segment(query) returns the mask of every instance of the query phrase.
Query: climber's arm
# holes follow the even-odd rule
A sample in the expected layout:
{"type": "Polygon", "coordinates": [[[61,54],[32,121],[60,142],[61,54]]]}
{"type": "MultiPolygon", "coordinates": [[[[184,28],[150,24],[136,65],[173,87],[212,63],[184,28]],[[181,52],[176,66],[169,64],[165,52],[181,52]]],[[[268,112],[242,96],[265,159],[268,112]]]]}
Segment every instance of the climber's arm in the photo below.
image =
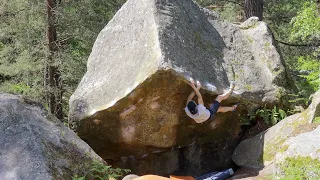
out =
{"type": "MultiPolygon", "coordinates": [[[[186,105],[192,100],[195,95],[195,93],[193,90],[188,97],[187,100],[186,105]]],[[[193,89],[194,85],[194,81],[190,76],[190,80],[189,78],[190,82],[188,83],[193,89]]]]}
{"type": "Polygon", "coordinates": [[[201,87],[201,85],[199,81],[197,81],[197,87],[195,87],[193,79],[191,77],[190,81],[192,81],[188,84],[193,88],[194,91],[191,92],[188,98],[187,103],[192,100],[192,99],[195,95],[196,94],[198,98],[198,104],[200,104],[204,105],[201,93],[200,94],[199,90],[201,87]]]}
{"type": "Polygon", "coordinates": [[[188,97],[187,102],[187,104],[192,100],[195,95],[195,92],[193,90],[188,97]]]}
{"type": "Polygon", "coordinates": [[[201,87],[201,85],[199,81],[197,81],[197,88],[194,89],[196,94],[198,97],[198,104],[204,105],[203,99],[201,93],[200,94],[199,90],[201,87]]]}

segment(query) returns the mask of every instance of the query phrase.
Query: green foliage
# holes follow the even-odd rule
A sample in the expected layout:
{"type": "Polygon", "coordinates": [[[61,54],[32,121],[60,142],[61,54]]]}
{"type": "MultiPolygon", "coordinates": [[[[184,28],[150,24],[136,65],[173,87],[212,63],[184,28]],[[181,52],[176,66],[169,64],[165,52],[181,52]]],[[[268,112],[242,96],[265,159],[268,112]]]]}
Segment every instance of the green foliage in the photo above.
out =
{"type": "Polygon", "coordinates": [[[219,14],[222,19],[227,21],[230,22],[234,22],[239,21],[237,17],[237,12],[242,10],[240,6],[233,3],[229,3],[231,2],[224,4],[224,7],[222,8],[217,9],[217,10],[219,14]]]}
{"type": "Polygon", "coordinates": [[[283,119],[287,116],[285,111],[274,106],[274,108],[272,109],[268,109],[264,107],[263,109],[260,109],[256,111],[256,115],[260,116],[264,121],[266,124],[270,125],[274,125],[278,123],[279,121],[283,119]]]}
{"type": "Polygon", "coordinates": [[[313,121],[311,122],[318,124],[320,123],[320,117],[315,117],[313,121]]]}
{"type": "Polygon", "coordinates": [[[296,104],[303,105],[304,107],[308,106],[309,100],[310,95],[312,94],[320,88],[320,62],[317,58],[316,56],[312,55],[308,54],[310,55],[301,56],[297,57],[295,68],[298,73],[296,80],[296,84],[299,90],[299,93],[295,95],[296,94],[290,94],[291,97],[293,97],[288,101],[296,104]]]}
{"type": "Polygon", "coordinates": [[[288,100],[289,103],[298,104],[296,105],[301,105],[306,108],[308,106],[309,100],[310,102],[309,96],[305,96],[305,94],[301,94],[301,92],[298,93],[300,94],[290,94],[288,95],[290,99],[291,100],[288,100]]]}
{"type": "Polygon", "coordinates": [[[243,117],[240,117],[240,121],[241,125],[251,125],[251,121],[255,120],[256,116],[256,111],[252,109],[249,109],[247,115],[243,117]]]}
{"type": "Polygon", "coordinates": [[[197,3],[204,7],[211,6],[215,6],[214,11],[216,11],[223,20],[230,22],[239,22],[244,17],[240,16],[243,15],[243,8],[242,6],[243,0],[226,1],[222,0],[196,0],[197,3]]]}
{"type": "Polygon", "coordinates": [[[80,177],[77,175],[76,175],[72,177],[72,180],[85,180],[85,176],[81,177],[80,177]]]}
{"type": "MultiPolygon", "coordinates": [[[[316,91],[319,89],[320,85],[320,61],[309,55],[310,56],[300,56],[298,59],[298,65],[299,63],[298,69],[302,71],[308,72],[308,74],[306,75],[299,75],[302,77],[306,79],[308,81],[303,81],[306,82],[302,84],[305,86],[306,85],[312,89],[312,91],[311,93],[316,91]]],[[[307,93],[310,94],[310,93],[311,92],[307,93]]]]}
{"type": "MultiPolygon", "coordinates": [[[[312,1],[308,1],[303,3],[302,9],[298,12],[297,16],[292,19],[291,23],[292,27],[290,35],[290,40],[294,42],[305,43],[310,43],[317,42],[320,37],[320,15],[317,10],[316,3],[312,1]]],[[[320,47],[316,48],[309,48],[309,51],[306,51],[306,53],[302,53],[293,57],[294,63],[294,68],[301,72],[305,72],[302,75],[301,73],[298,75],[302,78],[296,82],[302,94],[304,94],[307,98],[311,94],[318,90],[320,86],[320,66],[319,55],[320,47]]]]}
{"type": "Polygon", "coordinates": [[[26,91],[27,93],[30,89],[30,86],[27,85],[23,83],[21,83],[17,84],[11,85],[9,90],[8,91],[13,93],[16,94],[26,94],[26,91]]]}
{"type": "Polygon", "coordinates": [[[288,39],[290,34],[291,28],[290,22],[292,18],[296,16],[298,11],[300,11],[303,4],[303,3],[307,1],[308,0],[280,0],[282,1],[274,0],[268,0],[264,1],[264,21],[266,21],[275,34],[276,38],[279,39],[288,39]]]}
{"type": "MultiPolygon", "coordinates": [[[[310,0],[280,0],[282,1],[274,0],[265,0],[264,3],[264,21],[267,22],[274,35],[275,39],[281,40],[287,42],[288,42],[290,38],[290,34],[292,27],[290,23],[292,18],[296,16],[298,12],[302,10],[303,4],[310,0]]],[[[305,47],[300,47],[290,46],[279,44],[278,49],[282,55],[290,72],[293,73],[296,69],[296,59],[295,57],[307,52],[305,47]]]]}
{"type": "Polygon", "coordinates": [[[92,167],[89,172],[84,176],[78,177],[80,176],[76,175],[73,178],[73,180],[80,180],[93,179],[108,180],[113,179],[117,179],[127,173],[131,172],[131,170],[127,169],[123,169],[117,168],[115,169],[100,162],[96,161],[94,161],[92,165],[92,167]]]}
{"type": "Polygon", "coordinates": [[[282,173],[279,178],[282,180],[290,180],[315,179],[320,179],[320,161],[317,159],[313,159],[309,157],[299,157],[301,156],[294,158],[286,158],[285,160],[280,166],[282,173]]]}
{"type": "Polygon", "coordinates": [[[295,41],[297,40],[301,40],[305,42],[308,42],[313,40],[316,38],[320,39],[320,16],[317,10],[316,3],[314,2],[305,2],[303,6],[303,9],[299,12],[298,12],[297,16],[292,19],[291,24],[293,25],[291,33],[291,40],[295,41]]]}
{"type": "MultiPolygon", "coordinates": [[[[316,7],[315,1],[311,0],[292,0],[277,1],[276,4],[274,0],[266,1],[266,18],[277,39],[288,42],[290,41],[294,44],[316,44],[320,36],[320,17],[316,7]]],[[[299,90],[299,98],[290,101],[298,102],[304,101],[304,104],[307,104],[309,96],[317,90],[319,89],[319,63],[320,65],[319,56],[319,47],[305,46],[289,46],[280,44],[279,47],[288,68],[294,78],[294,80],[299,90]]]]}
{"type": "Polygon", "coordinates": [[[265,123],[268,124],[272,125],[273,123],[274,122],[270,120],[274,118],[271,118],[272,112],[272,110],[264,108],[262,109],[260,109],[256,111],[256,115],[257,115],[262,118],[265,123]]]}
{"type": "Polygon", "coordinates": [[[43,69],[42,63],[44,62],[47,52],[45,41],[45,17],[43,13],[44,9],[43,1],[13,0],[1,0],[0,3],[0,51],[0,90],[6,92],[23,94],[32,98],[41,100],[43,89],[42,85],[43,69]]]}
{"type": "MultiPolygon", "coordinates": [[[[47,27],[46,6],[43,0],[0,0],[0,91],[4,92],[22,94],[43,103],[46,103],[43,86],[44,68],[49,53],[47,45],[46,33],[47,27]]],[[[96,37],[99,33],[126,0],[111,0],[107,1],[93,0],[81,0],[77,1],[67,0],[61,2],[54,11],[57,18],[56,23],[57,27],[58,49],[54,56],[54,65],[58,66],[60,71],[63,84],[63,104],[64,114],[66,115],[68,111],[68,100],[80,81],[86,70],[86,63],[96,37]]]]}
{"type": "Polygon", "coordinates": [[[241,117],[240,120],[241,125],[248,125],[252,124],[250,122],[254,120],[258,117],[262,118],[265,123],[269,125],[274,125],[276,124],[283,119],[287,117],[287,112],[275,106],[274,107],[273,109],[269,109],[265,107],[264,108],[260,108],[256,110],[254,110],[250,109],[245,117],[241,117]]]}

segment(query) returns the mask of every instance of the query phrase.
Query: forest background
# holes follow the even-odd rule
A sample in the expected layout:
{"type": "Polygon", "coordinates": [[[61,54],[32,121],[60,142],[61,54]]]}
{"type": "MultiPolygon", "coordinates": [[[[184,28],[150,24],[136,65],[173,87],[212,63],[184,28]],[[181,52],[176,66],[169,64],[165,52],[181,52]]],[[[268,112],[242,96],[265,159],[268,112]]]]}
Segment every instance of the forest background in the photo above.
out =
{"type": "MultiPolygon", "coordinates": [[[[62,121],[67,122],[68,106],[68,99],[75,90],[86,70],[86,63],[96,37],[125,1],[125,0],[36,0],[0,0],[0,92],[5,92],[24,95],[43,104],[56,116],[62,121]]],[[[293,94],[293,103],[307,105],[310,95],[319,89],[320,83],[320,0],[210,0],[196,0],[200,5],[217,11],[221,18],[232,23],[244,22],[250,16],[255,15],[267,23],[274,36],[278,49],[286,63],[287,68],[299,90],[299,94],[293,94]]]]}

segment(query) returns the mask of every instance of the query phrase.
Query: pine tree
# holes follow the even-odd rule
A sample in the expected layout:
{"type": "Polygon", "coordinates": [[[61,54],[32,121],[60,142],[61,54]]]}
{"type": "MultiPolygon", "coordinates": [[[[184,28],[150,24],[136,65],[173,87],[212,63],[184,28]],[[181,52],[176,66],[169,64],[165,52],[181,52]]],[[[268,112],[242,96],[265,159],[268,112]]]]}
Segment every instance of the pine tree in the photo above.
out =
{"type": "Polygon", "coordinates": [[[60,69],[61,63],[55,59],[55,55],[59,50],[57,38],[57,32],[56,27],[57,23],[56,18],[56,12],[57,0],[45,0],[47,16],[47,38],[49,53],[47,59],[45,63],[44,80],[44,85],[46,100],[49,107],[50,112],[54,115],[61,120],[63,119],[62,104],[62,97],[63,93],[62,88],[62,82],[60,69]]]}
{"type": "Polygon", "coordinates": [[[244,0],[244,10],[246,19],[250,18],[250,17],[254,16],[258,17],[261,22],[263,19],[263,0],[244,0]]]}

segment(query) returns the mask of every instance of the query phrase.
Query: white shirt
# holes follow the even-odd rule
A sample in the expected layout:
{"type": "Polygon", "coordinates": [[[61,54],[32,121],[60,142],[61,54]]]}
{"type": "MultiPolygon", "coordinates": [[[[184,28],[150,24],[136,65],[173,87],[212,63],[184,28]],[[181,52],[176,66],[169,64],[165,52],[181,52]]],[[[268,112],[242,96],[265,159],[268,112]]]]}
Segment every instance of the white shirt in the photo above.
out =
{"type": "Polygon", "coordinates": [[[201,123],[209,119],[210,117],[210,111],[203,106],[204,105],[198,104],[200,105],[197,105],[198,112],[195,114],[194,115],[189,111],[187,107],[185,107],[185,111],[188,116],[193,119],[198,123],[201,123]]]}

